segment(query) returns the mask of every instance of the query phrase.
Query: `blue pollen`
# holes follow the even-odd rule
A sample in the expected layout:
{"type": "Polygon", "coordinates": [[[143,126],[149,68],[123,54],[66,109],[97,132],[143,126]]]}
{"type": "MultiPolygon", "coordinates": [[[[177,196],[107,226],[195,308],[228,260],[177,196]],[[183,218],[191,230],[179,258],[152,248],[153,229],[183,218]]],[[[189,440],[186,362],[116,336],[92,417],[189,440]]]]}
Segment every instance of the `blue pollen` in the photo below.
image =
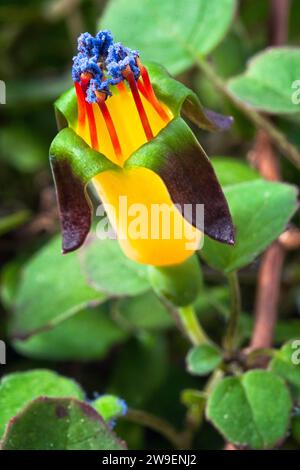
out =
{"type": "Polygon", "coordinates": [[[129,66],[134,76],[135,80],[139,80],[140,70],[135,61],[139,55],[138,51],[126,47],[119,43],[114,43],[112,33],[107,30],[102,30],[97,33],[95,37],[87,32],[81,34],[78,39],[78,53],[73,59],[72,76],[73,82],[80,82],[82,73],[90,73],[93,77],[89,83],[86,92],[86,101],[90,103],[97,102],[96,92],[101,92],[111,97],[110,86],[116,85],[124,80],[123,73],[125,69],[129,66]],[[104,68],[107,75],[104,79],[104,68]]]}
{"type": "Polygon", "coordinates": [[[82,73],[91,73],[95,79],[102,80],[103,76],[103,72],[96,61],[95,61],[91,58],[86,57],[84,54],[80,53],[78,55],[73,58],[72,77],[73,81],[80,81],[80,77],[82,73]]]}
{"type": "Polygon", "coordinates": [[[96,103],[97,101],[97,97],[95,92],[100,92],[105,94],[111,97],[111,93],[109,89],[109,82],[105,80],[104,82],[94,78],[90,80],[86,93],[86,101],[90,103],[96,103]]]}
{"type": "Polygon", "coordinates": [[[90,33],[86,32],[81,34],[78,38],[78,52],[88,57],[91,57],[95,55],[95,39],[90,33]]]}
{"type": "Polygon", "coordinates": [[[99,58],[100,60],[103,56],[104,58],[107,56],[109,48],[113,43],[113,38],[112,33],[108,30],[103,30],[98,32],[95,39],[95,43],[98,49],[99,58]]]}
{"type": "Polygon", "coordinates": [[[109,47],[106,62],[105,64],[109,75],[113,78],[120,81],[124,80],[122,72],[124,71],[127,66],[129,66],[133,73],[136,81],[139,79],[140,73],[139,67],[136,64],[136,59],[139,55],[138,51],[132,50],[129,48],[125,47],[120,43],[115,43],[109,47]]]}

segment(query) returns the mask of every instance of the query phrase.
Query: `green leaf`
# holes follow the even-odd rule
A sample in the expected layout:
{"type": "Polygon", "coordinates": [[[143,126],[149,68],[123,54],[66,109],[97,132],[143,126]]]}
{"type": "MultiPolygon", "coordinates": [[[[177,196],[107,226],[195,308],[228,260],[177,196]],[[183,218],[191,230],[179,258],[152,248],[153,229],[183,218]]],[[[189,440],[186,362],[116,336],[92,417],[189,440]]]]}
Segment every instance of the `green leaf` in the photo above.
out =
{"type": "Polygon", "coordinates": [[[41,396],[54,397],[72,397],[82,399],[84,394],[81,388],[75,381],[68,379],[48,370],[37,369],[32,371],[9,374],[3,378],[0,383],[0,437],[1,437],[8,422],[14,416],[31,401],[41,396]]]}
{"type": "Polygon", "coordinates": [[[127,413],[127,406],[125,401],[114,395],[102,395],[91,403],[91,404],[106,422],[110,421],[127,413]]]}
{"type": "Polygon", "coordinates": [[[21,354],[27,357],[38,359],[57,361],[87,361],[98,360],[104,357],[113,346],[125,340],[128,336],[112,319],[110,315],[108,302],[96,308],[85,309],[50,330],[35,335],[24,341],[21,340],[13,342],[13,347],[21,354]]]}
{"type": "Polygon", "coordinates": [[[287,388],[282,380],[271,372],[260,370],[254,370],[237,377],[226,378],[217,384],[209,398],[206,411],[208,418],[223,435],[226,440],[237,446],[255,449],[262,449],[273,448],[286,436],[290,420],[290,415],[292,408],[292,402],[287,388]]]}
{"type": "Polygon", "coordinates": [[[33,257],[25,266],[23,271],[20,285],[16,297],[14,313],[11,320],[10,330],[12,338],[25,338],[33,334],[52,328],[77,313],[89,304],[97,304],[105,300],[105,296],[96,291],[86,284],[80,265],[78,255],[74,253],[67,256],[61,256],[60,237],[56,237],[36,253],[33,257]]]}
{"type": "Polygon", "coordinates": [[[100,21],[99,29],[107,28],[112,30],[117,41],[121,41],[127,46],[140,51],[142,60],[152,60],[165,65],[172,73],[176,74],[189,68],[195,61],[195,56],[209,54],[223,38],[228,30],[234,15],[236,4],[235,0],[196,0],[176,0],[176,7],[173,0],[144,0],[142,7],[139,0],[113,0],[108,5],[100,21]]]}
{"type": "Polygon", "coordinates": [[[137,295],[150,290],[151,286],[148,280],[147,268],[145,265],[139,264],[127,258],[121,250],[117,241],[110,239],[100,239],[94,238],[81,250],[82,264],[87,280],[95,289],[101,293],[105,293],[114,296],[137,295]]]}
{"type": "Polygon", "coordinates": [[[116,438],[115,434],[109,429],[101,417],[92,407],[85,403],[72,398],[47,398],[41,397],[32,402],[11,421],[1,443],[2,450],[122,450],[126,449],[125,443],[116,438]]]}
{"type": "Polygon", "coordinates": [[[272,360],[269,365],[269,369],[274,373],[282,377],[290,386],[293,396],[298,403],[300,403],[300,340],[295,340],[287,343],[278,351],[276,351],[275,356],[272,360]]]}
{"type": "Polygon", "coordinates": [[[231,92],[237,97],[255,108],[272,113],[300,113],[299,92],[299,83],[296,87],[297,79],[299,82],[300,72],[300,49],[284,47],[282,48],[270,49],[259,54],[251,61],[247,70],[244,74],[230,80],[228,85],[231,92]],[[295,98],[295,104],[292,100],[293,94],[295,98]]]}
{"type": "Polygon", "coordinates": [[[197,375],[207,375],[220,365],[222,361],[222,357],[220,352],[218,348],[212,345],[208,344],[204,344],[198,346],[191,349],[188,354],[186,359],[188,371],[192,374],[197,375]]]}
{"type": "Polygon", "coordinates": [[[241,183],[254,180],[261,179],[261,177],[258,172],[242,161],[236,158],[226,157],[213,157],[211,161],[217,177],[222,187],[241,183]]]}
{"type": "Polygon", "coordinates": [[[20,275],[20,271],[22,266],[24,262],[23,255],[16,257],[11,261],[5,265],[1,271],[1,275],[0,294],[1,300],[4,306],[8,309],[12,308],[14,303],[17,290],[20,279],[19,280],[20,275]]]}
{"type": "Polygon", "coordinates": [[[236,231],[236,242],[233,247],[225,246],[207,238],[205,239],[203,248],[200,252],[207,263],[214,268],[227,273],[239,269],[248,264],[252,261],[271,243],[284,231],[290,219],[298,207],[297,198],[297,191],[295,187],[285,184],[257,180],[243,183],[231,186],[225,187],[224,192],[228,202],[236,231]]]}
{"type": "Polygon", "coordinates": [[[114,317],[115,320],[127,329],[149,330],[154,331],[165,329],[173,325],[173,322],[169,314],[163,304],[153,292],[151,291],[137,296],[120,299],[113,305],[114,317]]]}

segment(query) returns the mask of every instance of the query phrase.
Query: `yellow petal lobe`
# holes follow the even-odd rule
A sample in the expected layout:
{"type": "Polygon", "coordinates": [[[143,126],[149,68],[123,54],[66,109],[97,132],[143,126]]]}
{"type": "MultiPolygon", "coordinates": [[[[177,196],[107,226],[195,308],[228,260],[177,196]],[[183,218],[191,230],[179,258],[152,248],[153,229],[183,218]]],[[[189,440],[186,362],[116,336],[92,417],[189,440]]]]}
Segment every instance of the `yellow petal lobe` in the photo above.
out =
{"type": "Polygon", "coordinates": [[[119,170],[110,170],[97,175],[92,181],[109,217],[110,222],[117,234],[120,245],[127,257],[138,262],[155,266],[162,266],[173,265],[181,263],[190,257],[198,247],[202,238],[202,233],[186,221],[174,205],[162,180],[158,175],[149,169],[143,168],[121,169],[119,170]]]}

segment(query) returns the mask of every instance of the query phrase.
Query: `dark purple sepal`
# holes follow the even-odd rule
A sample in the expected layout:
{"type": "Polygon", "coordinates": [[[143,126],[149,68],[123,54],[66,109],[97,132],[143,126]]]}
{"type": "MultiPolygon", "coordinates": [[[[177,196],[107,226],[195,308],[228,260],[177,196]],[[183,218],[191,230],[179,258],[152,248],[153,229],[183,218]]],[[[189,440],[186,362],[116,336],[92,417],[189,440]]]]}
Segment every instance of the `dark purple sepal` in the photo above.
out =
{"type": "Polygon", "coordinates": [[[52,162],[52,168],[56,189],[62,233],[62,249],[63,255],[77,249],[83,244],[89,232],[92,219],[92,206],[86,193],[84,183],[77,177],[73,173],[70,163],[66,160],[52,162]]]}
{"type": "Polygon", "coordinates": [[[97,174],[117,167],[103,155],[90,148],[71,128],[64,128],[57,135],[53,141],[50,148],[50,162],[55,183],[62,231],[62,250],[64,254],[76,250],[83,244],[90,229],[92,218],[92,205],[86,190],[87,183],[97,174]]]}

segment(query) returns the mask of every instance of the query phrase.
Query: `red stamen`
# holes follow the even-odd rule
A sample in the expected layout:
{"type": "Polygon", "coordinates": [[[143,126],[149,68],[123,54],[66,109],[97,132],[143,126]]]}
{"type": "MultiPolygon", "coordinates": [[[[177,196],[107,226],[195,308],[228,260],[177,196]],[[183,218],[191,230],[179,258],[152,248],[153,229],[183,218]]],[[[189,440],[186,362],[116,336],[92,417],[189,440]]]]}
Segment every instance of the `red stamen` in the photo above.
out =
{"type": "Polygon", "coordinates": [[[122,152],[120,144],[116,130],[111,116],[107,106],[105,102],[103,101],[98,103],[99,108],[103,115],[110,137],[115,153],[117,159],[120,160],[122,156],[122,152]]]}
{"type": "Polygon", "coordinates": [[[139,67],[143,81],[144,85],[144,91],[146,92],[148,100],[149,100],[162,119],[166,122],[169,122],[170,119],[168,115],[159,102],[157,98],[153,89],[149,75],[147,70],[141,63],[139,59],[137,59],[137,64],[139,67]]]}
{"type": "Polygon", "coordinates": [[[94,113],[93,109],[93,105],[87,102],[85,103],[88,119],[89,129],[92,149],[99,150],[98,140],[97,131],[94,113]]]}
{"type": "Polygon", "coordinates": [[[124,76],[127,80],[134,99],[136,107],[138,111],[141,121],[147,140],[149,141],[153,138],[153,134],[149,123],[148,118],[144,109],[134,76],[130,68],[129,67],[123,72],[124,76]]]}
{"type": "Polygon", "coordinates": [[[80,127],[84,127],[85,123],[86,114],[85,109],[85,97],[81,86],[78,82],[74,82],[77,97],[78,115],[78,124],[80,127]]]}
{"type": "Polygon", "coordinates": [[[92,77],[92,75],[88,73],[81,75],[81,84],[79,85],[82,90],[82,92],[84,99],[85,108],[88,120],[89,130],[92,149],[99,150],[97,131],[94,113],[92,104],[88,103],[85,98],[86,92],[87,87],[89,82],[92,77]]]}
{"type": "Polygon", "coordinates": [[[137,84],[138,86],[139,91],[141,92],[145,99],[146,98],[149,102],[149,99],[145,89],[144,85],[141,80],[138,80],[137,84]]]}

